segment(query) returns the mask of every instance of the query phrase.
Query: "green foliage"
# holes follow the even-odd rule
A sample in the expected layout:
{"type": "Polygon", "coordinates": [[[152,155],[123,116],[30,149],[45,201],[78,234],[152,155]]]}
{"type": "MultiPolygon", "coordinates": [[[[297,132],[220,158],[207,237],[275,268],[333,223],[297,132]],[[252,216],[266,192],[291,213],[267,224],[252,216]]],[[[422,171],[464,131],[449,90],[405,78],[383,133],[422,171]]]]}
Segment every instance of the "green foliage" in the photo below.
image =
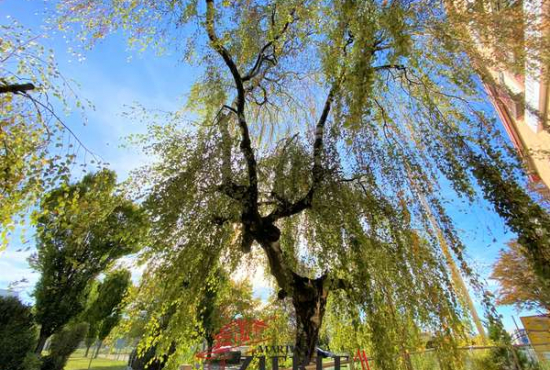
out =
{"type": "Polygon", "coordinates": [[[2,144],[0,150],[0,249],[4,247],[17,223],[24,223],[23,214],[32,206],[37,204],[43,194],[59,184],[59,182],[68,180],[70,167],[74,162],[78,150],[88,151],[74,135],[70,129],[65,126],[60,117],[61,113],[74,105],[80,110],[84,105],[75,94],[71,84],[59,72],[52,52],[43,46],[45,35],[36,35],[10,18],[7,24],[0,24],[0,59],[2,63],[0,70],[0,87],[24,83],[32,83],[35,88],[26,92],[12,93],[0,93],[0,140],[2,144]],[[61,112],[54,112],[54,105],[62,107],[61,112]]]}
{"type": "Polygon", "coordinates": [[[3,368],[11,370],[34,370],[33,363],[32,353],[36,344],[37,331],[32,318],[31,308],[23,304],[16,297],[0,297],[0,362],[3,368]]]}
{"type": "Polygon", "coordinates": [[[78,324],[68,325],[52,337],[49,352],[49,354],[43,358],[41,370],[63,370],[70,356],[77,348],[80,343],[85,337],[88,327],[87,323],[80,323],[78,324]]]}
{"type": "MultiPolygon", "coordinates": [[[[36,303],[36,321],[41,324],[41,337],[48,337],[83,311],[90,285],[99,274],[110,267],[119,257],[136,252],[146,243],[147,218],[141,209],[116,191],[116,182],[115,173],[104,170],[93,174],[86,175],[81,181],[74,184],[65,184],[46,195],[37,216],[38,224],[37,246],[38,252],[33,258],[32,266],[42,274],[34,292],[36,303]]],[[[127,272],[121,272],[121,276],[126,279],[127,272]]],[[[119,287],[114,287],[115,292],[119,287]]]]}
{"type": "Polygon", "coordinates": [[[128,288],[131,284],[131,275],[129,271],[125,269],[120,269],[108,272],[106,276],[102,282],[98,284],[96,295],[83,314],[83,318],[90,326],[86,340],[90,345],[97,337],[101,342],[108,336],[111,331],[120,321],[124,304],[124,299],[127,293],[128,288]]]}
{"type": "Polygon", "coordinates": [[[533,362],[522,352],[512,346],[510,337],[503,327],[501,323],[490,319],[488,327],[488,332],[489,338],[498,346],[490,349],[487,355],[475,360],[475,364],[481,369],[496,370],[513,370],[517,369],[534,370],[540,369],[537,363],[533,362]]]}
{"type": "Polygon", "coordinates": [[[201,294],[201,298],[197,306],[198,312],[199,331],[203,334],[209,348],[213,345],[214,337],[224,325],[228,324],[238,316],[249,319],[253,317],[255,307],[258,303],[252,297],[252,286],[246,282],[237,283],[232,281],[224,270],[216,267],[208,280],[201,294]]]}
{"type": "Polygon", "coordinates": [[[248,282],[236,282],[230,279],[226,271],[220,266],[213,266],[213,269],[205,269],[205,279],[195,287],[185,280],[175,287],[147,279],[139,287],[140,293],[128,308],[128,315],[135,318],[130,324],[129,331],[139,333],[141,337],[136,353],[135,366],[140,369],[155,358],[155,366],[177,366],[182,363],[196,362],[195,353],[205,345],[205,350],[212,346],[214,337],[222,327],[238,317],[253,318],[259,302],[252,297],[252,288],[248,282]],[[146,299],[145,291],[156,292],[153,299],[146,299]],[[178,299],[171,298],[171,294],[176,295],[178,299]],[[171,338],[169,344],[163,339],[171,338]],[[198,289],[197,295],[192,289],[198,289]]]}
{"type": "Polygon", "coordinates": [[[532,265],[529,260],[525,257],[526,254],[522,246],[515,241],[508,243],[509,248],[505,250],[500,251],[499,258],[495,264],[491,275],[491,279],[495,280],[499,283],[497,303],[503,305],[514,305],[519,309],[533,309],[538,308],[550,310],[550,287],[542,282],[535,273],[532,265]]]}

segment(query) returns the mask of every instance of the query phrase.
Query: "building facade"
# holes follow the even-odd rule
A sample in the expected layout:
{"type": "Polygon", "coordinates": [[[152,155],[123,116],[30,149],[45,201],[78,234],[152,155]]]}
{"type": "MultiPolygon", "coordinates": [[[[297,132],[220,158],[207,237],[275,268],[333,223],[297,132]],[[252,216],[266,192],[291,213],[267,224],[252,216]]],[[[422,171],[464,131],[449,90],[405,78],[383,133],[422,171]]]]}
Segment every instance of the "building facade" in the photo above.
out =
{"type": "MultiPolygon", "coordinates": [[[[523,73],[515,73],[505,68],[487,68],[490,78],[484,79],[484,85],[511,141],[527,166],[530,189],[537,192],[547,200],[550,200],[550,136],[549,85],[548,66],[542,66],[539,59],[525,51],[525,67],[523,73]]],[[[506,7],[515,7],[520,10],[515,16],[524,17],[523,36],[524,40],[529,40],[533,38],[550,38],[550,26],[547,22],[550,14],[550,0],[524,0],[505,3],[494,3],[491,9],[486,9],[496,14],[503,11],[507,11],[506,7]]],[[[481,53],[494,53],[490,46],[485,45],[481,53]]],[[[501,55],[506,55],[506,50],[500,51],[501,55]]]]}

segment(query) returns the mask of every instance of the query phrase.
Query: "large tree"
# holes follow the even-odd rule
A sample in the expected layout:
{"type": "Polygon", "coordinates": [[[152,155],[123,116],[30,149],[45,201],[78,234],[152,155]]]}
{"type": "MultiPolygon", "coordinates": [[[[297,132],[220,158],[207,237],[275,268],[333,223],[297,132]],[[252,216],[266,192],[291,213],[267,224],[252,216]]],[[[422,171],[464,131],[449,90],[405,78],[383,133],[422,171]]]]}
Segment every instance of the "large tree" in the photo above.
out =
{"type": "MultiPolygon", "coordinates": [[[[443,205],[449,192],[440,190],[444,177],[457,194],[472,203],[481,193],[517,234],[542,281],[548,283],[550,276],[550,216],[527,196],[516,178],[522,171],[496,127],[495,120],[486,107],[479,82],[465,52],[469,39],[453,37],[444,4],[437,1],[305,1],[301,0],[245,1],[111,1],[65,0],[61,8],[64,22],[86,19],[83,27],[95,40],[120,27],[128,31],[132,43],[158,43],[161,47],[187,45],[188,56],[203,65],[204,75],[193,87],[186,110],[154,117],[149,134],[142,139],[145,149],[160,161],[136,174],[154,219],[151,265],[155,268],[144,278],[163,283],[153,289],[181,309],[171,316],[173,327],[181,323],[185,305],[178,296],[183,278],[190,282],[189,291],[198,294],[210,267],[222,260],[233,268],[240,259],[247,260],[255,246],[260,250],[278,287],[280,299],[290,299],[296,311],[296,353],[306,364],[314,353],[329,293],[342,289],[359,306],[373,333],[373,354],[383,368],[395,368],[401,332],[392,328],[402,322],[394,317],[405,314],[417,327],[431,328],[440,348],[452,347],[454,335],[462,334],[462,318],[442,257],[434,226],[440,230],[466,275],[473,276],[461,257],[463,248],[443,205]],[[185,121],[188,113],[195,122],[185,121]]],[[[182,336],[175,334],[167,343],[182,336]]]]}
{"type": "Polygon", "coordinates": [[[41,276],[34,290],[35,304],[35,319],[40,325],[40,334],[35,353],[40,353],[48,337],[57,332],[72,319],[78,316],[85,309],[86,295],[94,279],[120,257],[137,251],[145,243],[147,220],[144,213],[139,207],[116,191],[116,177],[113,171],[104,170],[93,174],[88,174],[80,181],[73,184],[67,183],[47,194],[41,204],[41,208],[38,215],[37,252],[32,261],[33,268],[40,272],[41,276]]]}

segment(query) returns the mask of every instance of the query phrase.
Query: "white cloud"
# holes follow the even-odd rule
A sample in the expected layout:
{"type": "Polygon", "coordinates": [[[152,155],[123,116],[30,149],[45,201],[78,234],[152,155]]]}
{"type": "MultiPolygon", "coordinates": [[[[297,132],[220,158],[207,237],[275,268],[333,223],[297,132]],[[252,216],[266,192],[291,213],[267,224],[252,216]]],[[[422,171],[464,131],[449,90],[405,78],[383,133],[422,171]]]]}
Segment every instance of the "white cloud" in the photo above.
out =
{"type": "Polygon", "coordinates": [[[18,252],[12,249],[4,250],[0,255],[0,289],[6,289],[13,283],[19,281],[24,281],[15,287],[15,291],[18,292],[21,299],[26,302],[31,302],[32,300],[30,295],[39,278],[39,274],[32,270],[28,264],[27,259],[33,251],[22,252],[18,252]]]}

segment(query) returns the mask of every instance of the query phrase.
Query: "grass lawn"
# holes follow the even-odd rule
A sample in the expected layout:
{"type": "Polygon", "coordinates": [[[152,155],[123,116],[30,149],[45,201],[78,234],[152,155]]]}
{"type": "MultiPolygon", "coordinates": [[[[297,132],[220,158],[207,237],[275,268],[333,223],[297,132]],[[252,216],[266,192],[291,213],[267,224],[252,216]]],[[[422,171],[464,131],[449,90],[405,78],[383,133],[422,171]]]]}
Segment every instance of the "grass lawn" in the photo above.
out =
{"type": "MultiPolygon", "coordinates": [[[[118,361],[107,359],[99,358],[95,358],[92,362],[90,370],[122,370],[126,369],[127,363],[126,361],[118,361]]],[[[89,364],[90,358],[83,357],[81,354],[74,354],[68,361],[64,369],[65,370],[87,370],[89,364]]]]}

